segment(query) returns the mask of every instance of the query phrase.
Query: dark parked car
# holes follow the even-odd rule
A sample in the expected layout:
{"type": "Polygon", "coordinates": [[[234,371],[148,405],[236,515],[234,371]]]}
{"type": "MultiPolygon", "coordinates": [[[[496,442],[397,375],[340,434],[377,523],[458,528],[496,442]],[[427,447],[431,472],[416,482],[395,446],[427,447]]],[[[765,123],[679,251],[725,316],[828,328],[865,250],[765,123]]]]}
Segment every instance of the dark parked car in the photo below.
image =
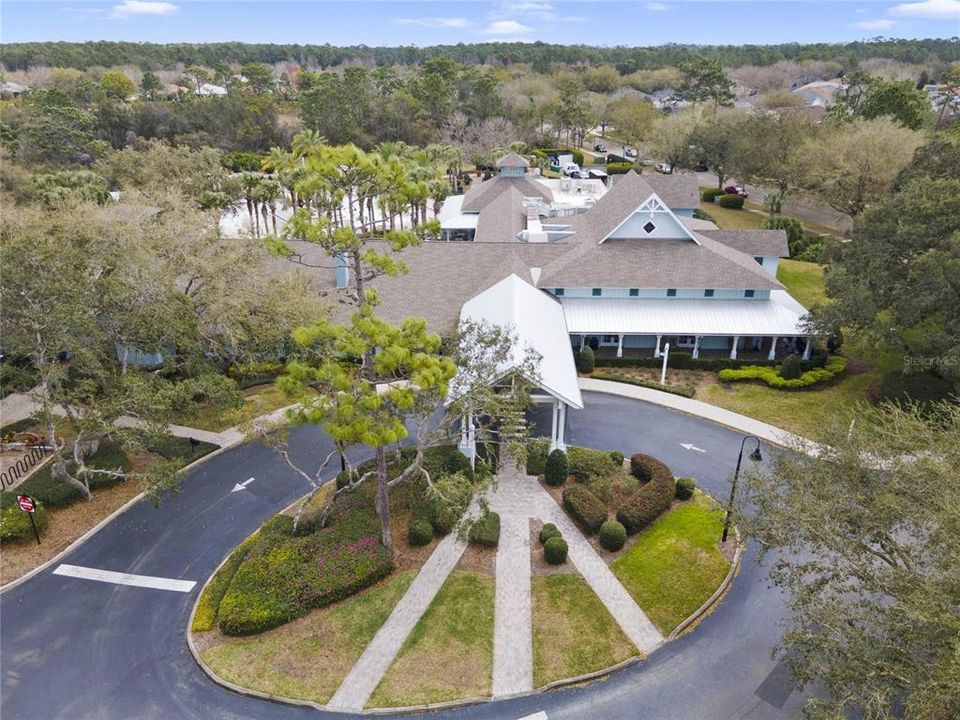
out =
{"type": "Polygon", "coordinates": [[[594,152],[601,153],[606,153],[607,149],[606,145],[602,143],[598,143],[593,148],[594,152]]]}
{"type": "Polygon", "coordinates": [[[749,197],[749,194],[743,186],[730,185],[724,188],[724,192],[728,194],[735,194],[740,196],[745,199],[749,197]]]}

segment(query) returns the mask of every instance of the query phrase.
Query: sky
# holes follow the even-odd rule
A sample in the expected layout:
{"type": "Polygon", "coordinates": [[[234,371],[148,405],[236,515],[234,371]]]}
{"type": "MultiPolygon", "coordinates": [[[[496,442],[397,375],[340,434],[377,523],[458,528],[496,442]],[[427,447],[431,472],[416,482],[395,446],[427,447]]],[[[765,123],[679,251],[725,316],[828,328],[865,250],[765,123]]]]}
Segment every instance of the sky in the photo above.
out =
{"type": "Polygon", "coordinates": [[[1,42],[117,40],[157,42],[206,42],[223,41],[384,46],[470,43],[490,40],[571,44],[644,46],[668,43],[722,44],[800,42],[839,42],[877,37],[922,38],[960,36],[960,0],[909,0],[905,2],[830,0],[726,0],[694,1],[672,0],[544,2],[524,0],[437,2],[395,0],[386,2],[305,0],[290,2],[265,2],[261,0],[113,0],[107,3],[87,0],[33,0],[26,2],[0,0],[0,38],[1,42]]]}

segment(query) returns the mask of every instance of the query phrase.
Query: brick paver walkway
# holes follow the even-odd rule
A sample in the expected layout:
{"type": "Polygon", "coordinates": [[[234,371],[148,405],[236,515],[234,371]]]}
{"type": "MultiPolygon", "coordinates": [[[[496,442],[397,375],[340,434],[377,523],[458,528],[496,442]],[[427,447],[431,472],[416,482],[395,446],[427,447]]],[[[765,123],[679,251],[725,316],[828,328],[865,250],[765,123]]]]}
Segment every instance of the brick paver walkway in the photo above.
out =
{"type": "Polygon", "coordinates": [[[522,508],[514,508],[514,512],[497,511],[501,517],[501,531],[496,563],[495,623],[492,696],[502,696],[531,691],[533,687],[531,570],[529,520],[522,508]]]}

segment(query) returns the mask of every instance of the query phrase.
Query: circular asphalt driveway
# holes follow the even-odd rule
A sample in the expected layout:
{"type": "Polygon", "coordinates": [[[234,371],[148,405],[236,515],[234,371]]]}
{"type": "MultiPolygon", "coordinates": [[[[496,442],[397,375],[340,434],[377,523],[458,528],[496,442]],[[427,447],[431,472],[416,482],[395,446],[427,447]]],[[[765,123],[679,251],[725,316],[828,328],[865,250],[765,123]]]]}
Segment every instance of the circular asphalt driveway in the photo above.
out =
{"type": "MultiPolygon", "coordinates": [[[[54,719],[309,718],[345,716],[245,697],[214,684],[195,663],[186,646],[185,631],[199,588],[227,554],[271,515],[307,490],[271,449],[248,443],[197,466],[177,493],[157,508],[143,501],[121,515],[65,559],[69,564],[120,572],[198,581],[192,592],[184,593],[96,582],[52,574],[52,567],[0,596],[0,666],[2,670],[1,716],[6,720],[54,719]],[[230,492],[235,483],[255,478],[242,492],[230,492]]],[[[497,719],[659,719],[791,718],[798,716],[802,698],[791,690],[788,670],[770,657],[787,613],[780,592],[772,588],[752,546],[745,553],[741,572],[723,601],[692,633],[665,645],[647,660],[587,685],[434,713],[430,717],[497,719]]],[[[692,476],[712,495],[725,498],[742,436],[730,430],[655,405],[598,393],[584,393],[585,409],[568,414],[567,442],[628,453],[648,452],[664,460],[678,476],[692,476]]],[[[290,437],[293,458],[316,465],[330,450],[329,440],[314,428],[299,428],[290,437]]]]}

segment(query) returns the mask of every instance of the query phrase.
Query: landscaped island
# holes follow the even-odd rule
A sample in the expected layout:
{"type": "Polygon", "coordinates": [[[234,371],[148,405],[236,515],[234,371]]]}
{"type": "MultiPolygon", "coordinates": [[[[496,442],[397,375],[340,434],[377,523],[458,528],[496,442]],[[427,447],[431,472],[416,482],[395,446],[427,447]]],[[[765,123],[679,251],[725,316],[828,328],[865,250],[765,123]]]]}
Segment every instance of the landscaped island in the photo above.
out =
{"type": "MultiPolygon", "coordinates": [[[[295,506],[267,521],[229,556],[203,589],[193,615],[190,640],[200,660],[216,678],[256,692],[344,709],[356,693],[351,668],[374,665],[392,641],[394,654],[362,696],[366,707],[407,707],[501,695],[496,647],[507,612],[495,588],[512,566],[525,567],[518,588],[529,582],[529,597],[508,615],[530,617],[509,639],[511,656],[528,657],[532,688],[600,671],[651,651],[712,596],[730,572],[733,549],[718,546],[723,516],[715,502],[654,458],[578,448],[549,452],[549,442],[540,438],[529,443],[524,473],[510,457],[497,469],[495,453],[483,451],[474,470],[454,446],[430,447],[423,461],[435,483],[458,499],[452,505],[434,502],[424,481],[402,486],[391,495],[391,521],[396,544],[392,554],[381,545],[371,483],[363,484],[328,507],[337,483],[330,481],[312,499],[293,530],[295,506]],[[632,598],[653,642],[641,648],[636,633],[610,605],[609,595],[593,587],[599,572],[632,598]],[[421,601],[423,610],[415,624],[398,633],[394,609],[421,601]],[[425,588],[451,551],[456,559],[433,582],[432,597],[425,588]]],[[[413,457],[408,450],[391,455],[390,475],[397,476],[413,457]]]]}

